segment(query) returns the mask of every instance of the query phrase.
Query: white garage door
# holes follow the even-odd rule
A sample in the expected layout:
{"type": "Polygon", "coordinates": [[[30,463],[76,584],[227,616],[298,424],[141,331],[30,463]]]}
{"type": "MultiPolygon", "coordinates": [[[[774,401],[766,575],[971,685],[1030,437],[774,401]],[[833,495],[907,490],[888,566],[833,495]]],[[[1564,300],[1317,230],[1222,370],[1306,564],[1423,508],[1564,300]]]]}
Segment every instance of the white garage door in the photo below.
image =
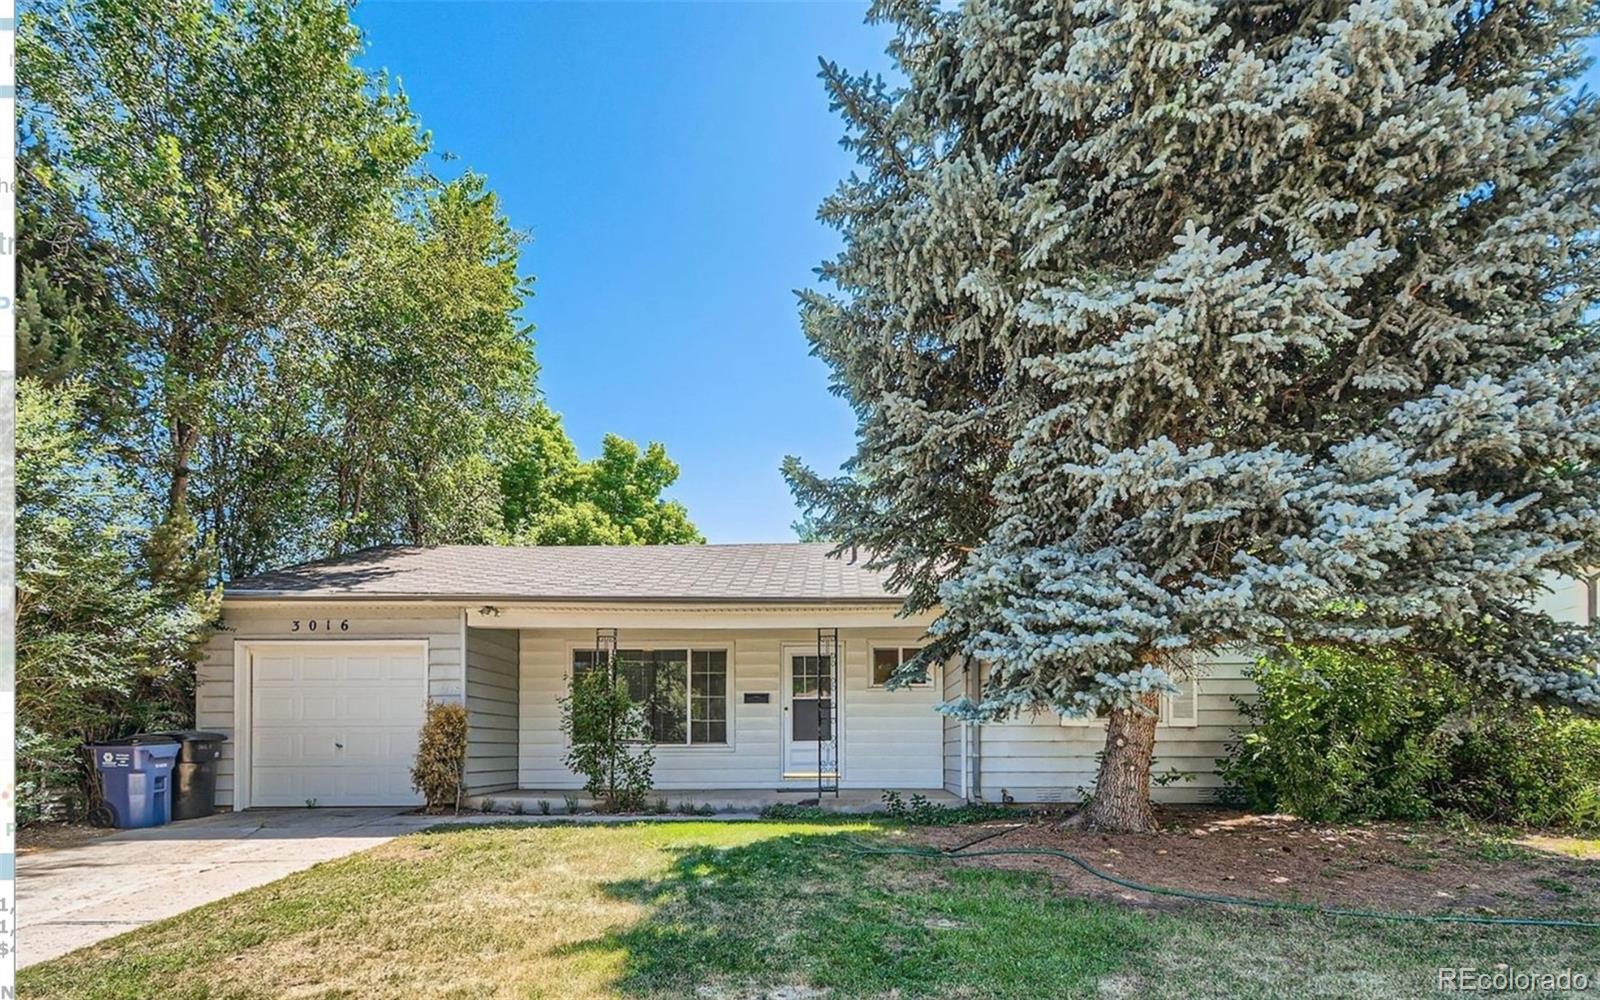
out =
{"type": "Polygon", "coordinates": [[[418,803],[422,800],[410,787],[409,772],[425,710],[426,649],[422,644],[338,643],[259,647],[252,652],[251,805],[262,806],[396,805],[418,803]]]}

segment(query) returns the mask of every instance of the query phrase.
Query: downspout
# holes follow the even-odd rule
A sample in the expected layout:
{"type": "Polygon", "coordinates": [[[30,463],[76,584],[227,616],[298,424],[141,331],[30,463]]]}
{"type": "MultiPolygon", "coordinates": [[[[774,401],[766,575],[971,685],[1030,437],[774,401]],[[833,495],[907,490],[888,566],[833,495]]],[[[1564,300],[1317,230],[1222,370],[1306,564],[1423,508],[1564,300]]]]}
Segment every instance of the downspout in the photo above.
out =
{"type": "MultiPolygon", "coordinates": [[[[469,683],[468,657],[469,635],[468,621],[469,612],[467,607],[462,607],[460,617],[459,642],[459,667],[460,687],[456,698],[467,711],[468,750],[463,765],[461,778],[457,785],[456,810],[459,812],[467,796],[473,792],[467,786],[467,775],[472,763],[471,739],[473,722],[468,693],[469,683]]],[[[425,671],[429,670],[429,664],[424,664],[425,671]]],[[[430,686],[429,701],[432,701],[430,686]]]]}
{"type": "MultiPolygon", "coordinates": [[[[982,801],[983,796],[981,762],[982,764],[981,725],[971,721],[963,721],[963,797],[968,802],[982,801]]],[[[966,656],[963,666],[967,697],[976,702],[981,692],[980,668],[971,656],[966,656]]]]}
{"type": "Polygon", "coordinates": [[[964,719],[961,723],[960,738],[961,773],[960,784],[960,792],[963,802],[971,802],[970,779],[970,723],[964,719]]]}
{"type": "Polygon", "coordinates": [[[461,607],[459,638],[460,644],[460,680],[459,701],[465,706],[468,702],[468,652],[469,634],[468,629],[469,611],[467,607],[461,607]]]}

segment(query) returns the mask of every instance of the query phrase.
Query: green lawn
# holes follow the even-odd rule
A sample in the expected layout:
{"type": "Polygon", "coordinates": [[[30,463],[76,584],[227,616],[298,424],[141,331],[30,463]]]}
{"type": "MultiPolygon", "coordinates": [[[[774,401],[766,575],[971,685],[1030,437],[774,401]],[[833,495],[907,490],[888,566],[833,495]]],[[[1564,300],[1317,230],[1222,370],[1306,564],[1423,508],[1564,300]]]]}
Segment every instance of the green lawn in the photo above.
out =
{"type": "Polygon", "coordinates": [[[903,833],[872,821],[825,823],[642,823],[618,827],[496,827],[441,830],[405,837],[22,972],[19,996],[128,998],[269,997],[759,997],[780,986],[781,995],[1003,997],[1114,996],[1434,996],[1435,969],[1455,965],[1600,971],[1600,934],[1571,931],[1390,924],[1200,907],[1155,912],[1069,898],[1042,876],[909,858],[865,857],[840,849],[849,837],[895,842],[903,833]]]}

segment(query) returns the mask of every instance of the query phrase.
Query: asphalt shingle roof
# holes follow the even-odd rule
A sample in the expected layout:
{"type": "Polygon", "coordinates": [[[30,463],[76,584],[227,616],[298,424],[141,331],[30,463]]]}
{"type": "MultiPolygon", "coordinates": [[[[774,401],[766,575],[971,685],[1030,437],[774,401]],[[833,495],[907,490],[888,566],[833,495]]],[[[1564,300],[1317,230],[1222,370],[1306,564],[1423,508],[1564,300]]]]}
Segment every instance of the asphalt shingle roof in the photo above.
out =
{"type": "Polygon", "coordinates": [[[226,598],[444,598],[554,600],[667,600],[786,602],[881,602],[898,600],[886,587],[886,573],[865,568],[865,553],[852,562],[849,553],[830,559],[830,543],[762,544],[633,546],[497,546],[379,547],[257,575],[230,583],[225,589],[226,598]]]}

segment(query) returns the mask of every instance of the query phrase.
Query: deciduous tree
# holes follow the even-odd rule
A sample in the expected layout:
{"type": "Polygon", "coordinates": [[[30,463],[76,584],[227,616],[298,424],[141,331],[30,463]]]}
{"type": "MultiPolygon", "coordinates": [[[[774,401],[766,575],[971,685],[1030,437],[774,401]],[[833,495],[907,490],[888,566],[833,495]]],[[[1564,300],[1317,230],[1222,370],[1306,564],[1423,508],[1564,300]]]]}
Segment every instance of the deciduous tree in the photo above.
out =
{"type": "Polygon", "coordinates": [[[52,148],[61,173],[82,192],[100,238],[125,257],[128,280],[119,290],[127,317],[140,329],[126,356],[139,367],[146,475],[161,498],[154,562],[177,561],[156,572],[190,573],[183,555],[195,545],[190,493],[206,437],[216,426],[234,367],[294,332],[307,301],[376,201],[412,166],[424,144],[402,97],[351,63],[360,41],[344,3],[325,0],[48,0],[26,13],[19,34],[18,71],[24,115],[52,148]]]}
{"type": "Polygon", "coordinates": [[[643,447],[612,433],[604,437],[601,455],[589,462],[581,461],[557,414],[540,405],[506,445],[507,459],[500,472],[505,501],[505,527],[516,544],[698,544],[704,541],[681,502],[663,498],[662,493],[678,479],[679,469],[658,441],[643,447]]]}
{"type": "Polygon", "coordinates": [[[182,723],[192,706],[192,669],[218,582],[364,545],[507,541],[630,542],[699,540],[681,505],[659,498],[678,472],[661,448],[608,439],[602,459],[580,464],[558,421],[537,403],[532,339],[520,313],[531,282],[518,274],[521,239],[481,176],[434,177],[422,158],[427,145],[399,92],[354,64],[360,37],[338,0],[41,0],[20,24],[19,353],[27,418],[19,426],[19,721],[24,769],[36,778],[59,770],[78,743],[159,722],[182,723]],[[560,474],[536,483],[527,428],[547,434],[560,474]]]}

